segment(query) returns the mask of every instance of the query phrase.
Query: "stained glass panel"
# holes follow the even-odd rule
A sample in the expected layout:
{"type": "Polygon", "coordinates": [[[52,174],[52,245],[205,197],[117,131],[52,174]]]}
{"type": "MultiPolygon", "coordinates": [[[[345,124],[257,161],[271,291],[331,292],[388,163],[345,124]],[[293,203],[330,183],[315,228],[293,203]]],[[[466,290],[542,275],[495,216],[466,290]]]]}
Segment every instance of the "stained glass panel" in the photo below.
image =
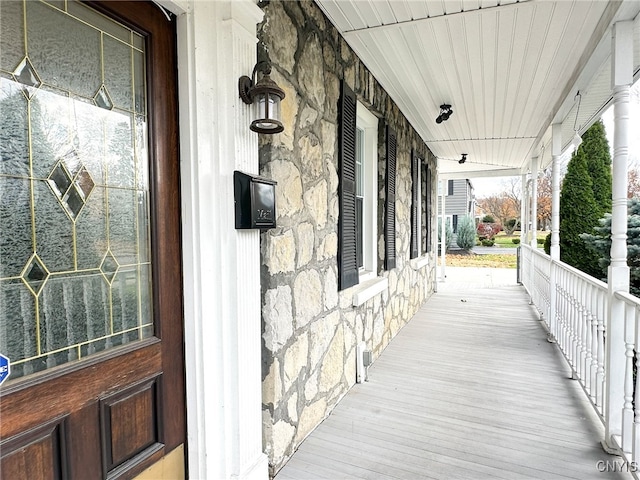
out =
{"type": "Polygon", "coordinates": [[[0,32],[3,32],[0,36],[0,69],[10,72],[13,71],[24,56],[24,31],[23,10],[24,6],[22,1],[6,0],[0,1],[0,32]]]}
{"type": "Polygon", "coordinates": [[[19,84],[4,78],[0,78],[0,175],[29,176],[29,147],[28,143],[29,127],[27,109],[28,101],[22,93],[19,84]]]}
{"type": "Polygon", "coordinates": [[[35,313],[35,307],[36,299],[25,284],[20,280],[1,280],[0,285],[0,333],[0,351],[11,359],[31,357],[37,355],[37,325],[35,313]]]}
{"type": "Polygon", "coordinates": [[[70,91],[79,95],[92,97],[101,85],[101,36],[99,31],[78,21],[54,8],[41,2],[26,1],[28,54],[42,81],[53,86],[70,91]]]}
{"type": "Polygon", "coordinates": [[[19,277],[26,263],[33,253],[32,234],[31,224],[25,220],[31,218],[31,206],[29,194],[30,180],[20,178],[0,177],[0,278],[19,277]]]}
{"type": "Polygon", "coordinates": [[[115,111],[105,115],[105,130],[109,138],[106,151],[108,168],[107,177],[107,182],[109,186],[127,187],[131,188],[135,187],[135,175],[136,173],[134,159],[134,138],[131,114],[126,115],[115,111]]]}
{"type": "Polygon", "coordinates": [[[76,242],[83,247],[77,250],[77,266],[79,270],[92,269],[98,269],[108,248],[107,242],[106,225],[105,190],[103,187],[95,187],[92,191],[81,214],[76,221],[76,242]]]}
{"type": "Polygon", "coordinates": [[[60,200],[54,195],[47,182],[38,180],[33,182],[35,209],[34,207],[36,243],[38,253],[50,272],[57,272],[72,271],[74,267],[74,261],[73,248],[74,240],[73,223],[60,200]]]}
{"type": "Polygon", "coordinates": [[[108,200],[109,210],[109,238],[111,250],[120,265],[131,265],[137,263],[138,258],[137,251],[137,241],[136,212],[137,208],[135,191],[126,189],[110,188],[108,200]]]}
{"type": "Polygon", "coordinates": [[[31,151],[33,174],[35,178],[47,178],[58,162],[63,160],[68,172],[72,172],[74,165],[78,162],[77,155],[74,149],[72,133],[75,128],[75,123],[71,120],[72,114],[70,100],[66,92],[52,89],[46,85],[39,89],[38,94],[33,97],[30,102],[31,151]]]}
{"type": "Polygon", "coordinates": [[[132,58],[133,47],[107,36],[103,38],[104,46],[104,59],[105,83],[108,87],[115,107],[131,111],[133,107],[132,58]]]}
{"type": "Polygon", "coordinates": [[[45,1],[0,2],[0,46],[12,45],[0,58],[0,351],[12,360],[12,378],[27,375],[153,335],[148,169],[144,38],[77,2],[45,1]]]}

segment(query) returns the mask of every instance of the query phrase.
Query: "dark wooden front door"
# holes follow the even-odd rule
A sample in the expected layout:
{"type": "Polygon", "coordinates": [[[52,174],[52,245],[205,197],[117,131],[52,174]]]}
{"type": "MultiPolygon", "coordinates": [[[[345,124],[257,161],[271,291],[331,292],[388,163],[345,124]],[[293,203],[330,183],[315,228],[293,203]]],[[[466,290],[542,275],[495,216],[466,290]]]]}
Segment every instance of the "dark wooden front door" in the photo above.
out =
{"type": "Polygon", "coordinates": [[[1,1],[0,15],[0,353],[11,359],[11,376],[0,388],[0,477],[4,480],[132,478],[185,441],[184,371],[176,75],[175,22],[151,2],[1,1]]]}

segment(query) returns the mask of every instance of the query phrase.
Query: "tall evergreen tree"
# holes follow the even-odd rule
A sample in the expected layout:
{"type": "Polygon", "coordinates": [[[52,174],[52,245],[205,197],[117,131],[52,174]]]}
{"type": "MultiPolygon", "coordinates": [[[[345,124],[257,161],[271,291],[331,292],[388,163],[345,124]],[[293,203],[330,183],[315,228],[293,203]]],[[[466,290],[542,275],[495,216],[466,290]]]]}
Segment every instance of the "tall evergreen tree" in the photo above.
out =
{"type": "Polygon", "coordinates": [[[598,218],[602,218],[604,214],[611,212],[612,192],[612,183],[611,160],[609,146],[603,122],[599,120],[588,129],[583,136],[583,142],[576,153],[576,155],[584,155],[586,158],[588,171],[592,181],[592,188],[595,201],[598,208],[598,218]]]}
{"type": "Polygon", "coordinates": [[[591,250],[585,248],[584,242],[580,238],[581,234],[592,232],[594,227],[598,226],[598,220],[611,211],[612,189],[611,159],[603,121],[597,121],[583,134],[583,142],[573,155],[569,163],[567,173],[563,181],[560,206],[560,248],[561,260],[592,276],[601,277],[601,272],[597,258],[591,250]]]}
{"type": "Polygon", "coordinates": [[[560,253],[562,261],[571,265],[590,275],[599,276],[600,272],[597,257],[585,247],[580,235],[586,232],[591,232],[598,223],[599,217],[597,213],[599,209],[593,194],[593,183],[588,172],[586,155],[574,154],[569,162],[567,173],[563,181],[560,202],[560,253]]]}

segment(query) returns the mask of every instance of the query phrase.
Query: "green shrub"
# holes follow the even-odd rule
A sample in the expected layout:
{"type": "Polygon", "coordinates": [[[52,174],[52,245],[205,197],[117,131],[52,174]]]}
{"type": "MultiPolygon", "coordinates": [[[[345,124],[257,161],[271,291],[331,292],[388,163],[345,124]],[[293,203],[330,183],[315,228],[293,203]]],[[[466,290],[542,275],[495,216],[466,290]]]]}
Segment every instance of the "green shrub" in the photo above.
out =
{"type": "Polygon", "coordinates": [[[494,240],[489,239],[485,239],[481,241],[481,244],[486,247],[490,247],[494,246],[494,240]]]}
{"type": "Polygon", "coordinates": [[[520,238],[513,238],[512,241],[512,243],[517,245],[520,244],[520,238]]]}
{"type": "MultiPolygon", "coordinates": [[[[628,201],[627,226],[627,262],[630,269],[629,277],[630,279],[630,292],[636,296],[640,296],[640,199],[633,198],[628,201]]],[[[598,259],[598,264],[600,268],[600,274],[597,278],[607,281],[608,267],[610,263],[611,237],[611,214],[606,213],[604,217],[599,220],[599,225],[593,229],[594,234],[583,234],[579,236],[585,243],[588,249],[595,254],[598,259]]]]}
{"type": "Polygon", "coordinates": [[[545,243],[545,239],[541,238],[537,238],[536,241],[538,245],[543,245],[545,243]]]}
{"type": "Polygon", "coordinates": [[[482,223],[494,223],[495,221],[494,217],[490,215],[485,215],[482,219],[482,223]]]}
{"type": "Polygon", "coordinates": [[[544,242],[544,250],[547,255],[550,255],[551,241],[551,233],[550,233],[545,237],[544,242]]]}
{"type": "Polygon", "coordinates": [[[458,246],[464,250],[470,250],[474,246],[475,242],[475,224],[472,217],[468,216],[464,216],[458,221],[457,230],[457,235],[456,242],[458,246]]]}

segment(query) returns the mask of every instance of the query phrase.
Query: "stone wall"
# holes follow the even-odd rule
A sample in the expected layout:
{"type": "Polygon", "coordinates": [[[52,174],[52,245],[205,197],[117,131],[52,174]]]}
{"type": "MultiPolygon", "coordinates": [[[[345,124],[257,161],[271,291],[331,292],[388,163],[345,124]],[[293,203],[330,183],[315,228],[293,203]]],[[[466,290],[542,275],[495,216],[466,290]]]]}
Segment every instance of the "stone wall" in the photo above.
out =
{"type": "MultiPolygon", "coordinates": [[[[263,347],[263,422],[264,447],[274,474],[302,441],[330,412],[340,399],[355,383],[357,343],[364,341],[376,358],[434,290],[435,274],[435,246],[431,247],[428,264],[420,268],[415,260],[410,261],[411,149],[415,148],[427,161],[435,176],[435,159],[394,103],[315,4],[311,0],[298,2],[274,0],[264,4],[265,19],[259,28],[258,57],[272,62],[272,77],[287,93],[282,105],[285,132],[260,138],[260,170],[262,175],[276,180],[277,228],[264,233],[261,238],[263,347]],[[338,215],[338,108],[340,81],[343,77],[359,98],[379,119],[379,226],[379,276],[388,277],[389,287],[359,307],[352,307],[352,297],[358,286],[339,292],[337,278],[338,215]],[[385,193],[385,124],[392,126],[398,134],[396,205],[397,269],[383,271],[384,244],[382,219],[385,193]]],[[[429,207],[430,225],[436,225],[434,209],[429,207]]],[[[436,206],[435,192],[430,192],[430,206],[436,206]]]]}

